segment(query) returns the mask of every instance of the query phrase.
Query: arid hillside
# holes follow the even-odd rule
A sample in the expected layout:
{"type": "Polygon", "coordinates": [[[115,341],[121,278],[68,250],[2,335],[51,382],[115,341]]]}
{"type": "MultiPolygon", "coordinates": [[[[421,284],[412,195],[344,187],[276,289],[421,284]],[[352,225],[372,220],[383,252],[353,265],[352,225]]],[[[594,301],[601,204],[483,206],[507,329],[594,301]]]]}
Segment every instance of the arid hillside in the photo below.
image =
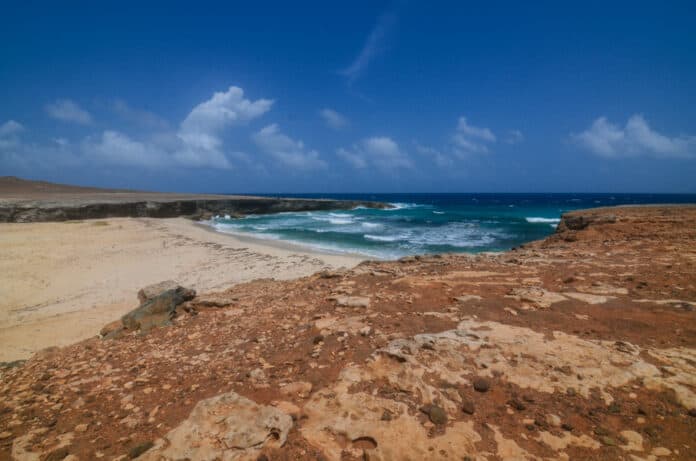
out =
{"type": "Polygon", "coordinates": [[[598,209],[567,214],[552,237],[500,254],[409,257],[396,262],[366,262],[346,272],[326,272],[292,281],[259,280],[219,293],[192,293],[174,290],[140,296],[144,307],[173,306],[164,316],[141,317],[142,311],[102,330],[106,338],[94,338],[62,349],[44,350],[25,363],[2,368],[0,380],[0,460],[183,460],[452,460],[565,459],[630,460],[696,459],[696,207],[661,206],[598,209]]]}

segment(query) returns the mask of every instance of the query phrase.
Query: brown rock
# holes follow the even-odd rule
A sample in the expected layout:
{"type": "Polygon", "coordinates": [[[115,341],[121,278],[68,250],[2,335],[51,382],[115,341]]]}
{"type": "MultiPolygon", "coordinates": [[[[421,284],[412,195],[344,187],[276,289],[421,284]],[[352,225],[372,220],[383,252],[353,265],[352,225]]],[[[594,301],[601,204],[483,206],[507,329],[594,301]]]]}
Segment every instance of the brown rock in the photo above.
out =
{"type": "Polygon", "coordinates": [[[487,378],[481,377],[477,377],[479,378],[474,379],[473,384],[474,389],[478,392],[483,392],[481,393],[487,392],[490,388],[490,382],[487,378]]]}
{"type": "Polygon", "coordinates": [[[431,422],[437,425],[443,425],[447,423],[448,417],[444,409],[436,405],[431,405],[427,407],[427,413],[431,422]]]}
{"type": "Polygon", "coordinates": [[[463,399],[461,407],[463,412],[467,414],[472,415],[475,413],[475,406],[472,400],[468,399],[463,399]]]}

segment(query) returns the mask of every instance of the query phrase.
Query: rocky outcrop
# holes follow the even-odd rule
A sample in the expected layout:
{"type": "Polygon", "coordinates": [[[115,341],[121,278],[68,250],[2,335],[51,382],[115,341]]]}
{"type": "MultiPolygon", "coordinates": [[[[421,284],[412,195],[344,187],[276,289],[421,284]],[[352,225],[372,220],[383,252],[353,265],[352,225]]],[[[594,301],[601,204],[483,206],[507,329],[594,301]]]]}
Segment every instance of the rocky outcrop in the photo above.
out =
{"type": "Polygon", "coordinates": [[[188,418],[161,439],[155,442],[154,446],[137,459],[141,461],[170,461],[186,459],[195,460],[214,460],[229,461],[256,460],[260,450],[265,447],[282,447],[286,441],[288,432],[293,426],[292,417],[273,407],[260,405],[232,391],[221,395],[200,401],[194,408],[188,418]]]}
{"type": "Polygon", "coordinates": [[[574,231],[584,230],[591,225],[612,224],[616,222],[617,218],[614,214],[607,213],[587,211],[575,212],[565,213],[561,216],[561,220],[557,228],[557,232],[564,232],[569,230],[574,231]]]}
{"type": "Polygon", "coordinates": [[[141,302],[140,306],[122,317],[120,321],[113,322],[105,326],[100,332],[100,336],[106,339],[113,339],[119,337],[125,332],[133,332],[148,333],[153,327],[169,325],[176,314],[177,308],[186,301],[192,300],[195,296],[195,291],[181,286],[172,281],[165,281],[141,289],[138,293],[138,298],[141,302]]]}

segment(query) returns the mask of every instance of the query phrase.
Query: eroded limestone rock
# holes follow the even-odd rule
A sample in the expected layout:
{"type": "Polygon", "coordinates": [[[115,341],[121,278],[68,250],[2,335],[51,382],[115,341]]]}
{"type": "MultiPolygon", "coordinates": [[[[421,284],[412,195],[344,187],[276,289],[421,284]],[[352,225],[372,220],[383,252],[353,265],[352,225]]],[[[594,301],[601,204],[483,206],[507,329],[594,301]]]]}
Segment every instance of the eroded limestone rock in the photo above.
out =
{"type": "Polygon", "coordinates": [[[265,446],[280,447],[285,443],[287,435],[293,424],[290,416],[278,409],[270,406],[260,405],[234,392],[230,392],[198,402],[188,418],[170,432],[162,439],[157,441],[154,447],[136,459],[143,461],[169,461],[184,459],[195,461],[208,461],[219,460],[224,461],[253,460],[258,456],[260,449],[265,446]]]}

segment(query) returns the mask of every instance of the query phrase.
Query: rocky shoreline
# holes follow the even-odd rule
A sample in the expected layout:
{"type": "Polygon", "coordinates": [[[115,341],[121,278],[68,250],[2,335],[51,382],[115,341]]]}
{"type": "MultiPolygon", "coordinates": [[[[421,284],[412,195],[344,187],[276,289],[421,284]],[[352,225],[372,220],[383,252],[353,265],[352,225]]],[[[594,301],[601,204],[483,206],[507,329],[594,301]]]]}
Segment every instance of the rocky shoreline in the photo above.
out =
{"type": "Polygon", "coordinates": [[[696,459],[696,207],[648,206],[597,209],[566,214],[552,237],[500,254],[415,256],[392,262],[365,262],[351,270],[328,271],[291,281],[258,280],[218,293],[193,294],[167,285],[162,299],[147,289],[139,296],[143,308],[99,336],[65,348],[46,350],[0,375],[0,459],[25,460],[176,460],[243,460],[550,459],[647,460],[696,459]]]}
{"type": "Polygon", "coordinates": [[[207,219],[215,215],[242,216],[252,214],[353,209],[360,206],[371,208],[387,208],[391,206],[381,202],[317,199],[279,198],[198,194],[183,194],[93,189],[24,180],[12,177],[0,177],[0,222],[55,222],[86,219],[101,219],[121,217],[146,217],[159,218],[188,217],[195,219],[207,219]]]}

